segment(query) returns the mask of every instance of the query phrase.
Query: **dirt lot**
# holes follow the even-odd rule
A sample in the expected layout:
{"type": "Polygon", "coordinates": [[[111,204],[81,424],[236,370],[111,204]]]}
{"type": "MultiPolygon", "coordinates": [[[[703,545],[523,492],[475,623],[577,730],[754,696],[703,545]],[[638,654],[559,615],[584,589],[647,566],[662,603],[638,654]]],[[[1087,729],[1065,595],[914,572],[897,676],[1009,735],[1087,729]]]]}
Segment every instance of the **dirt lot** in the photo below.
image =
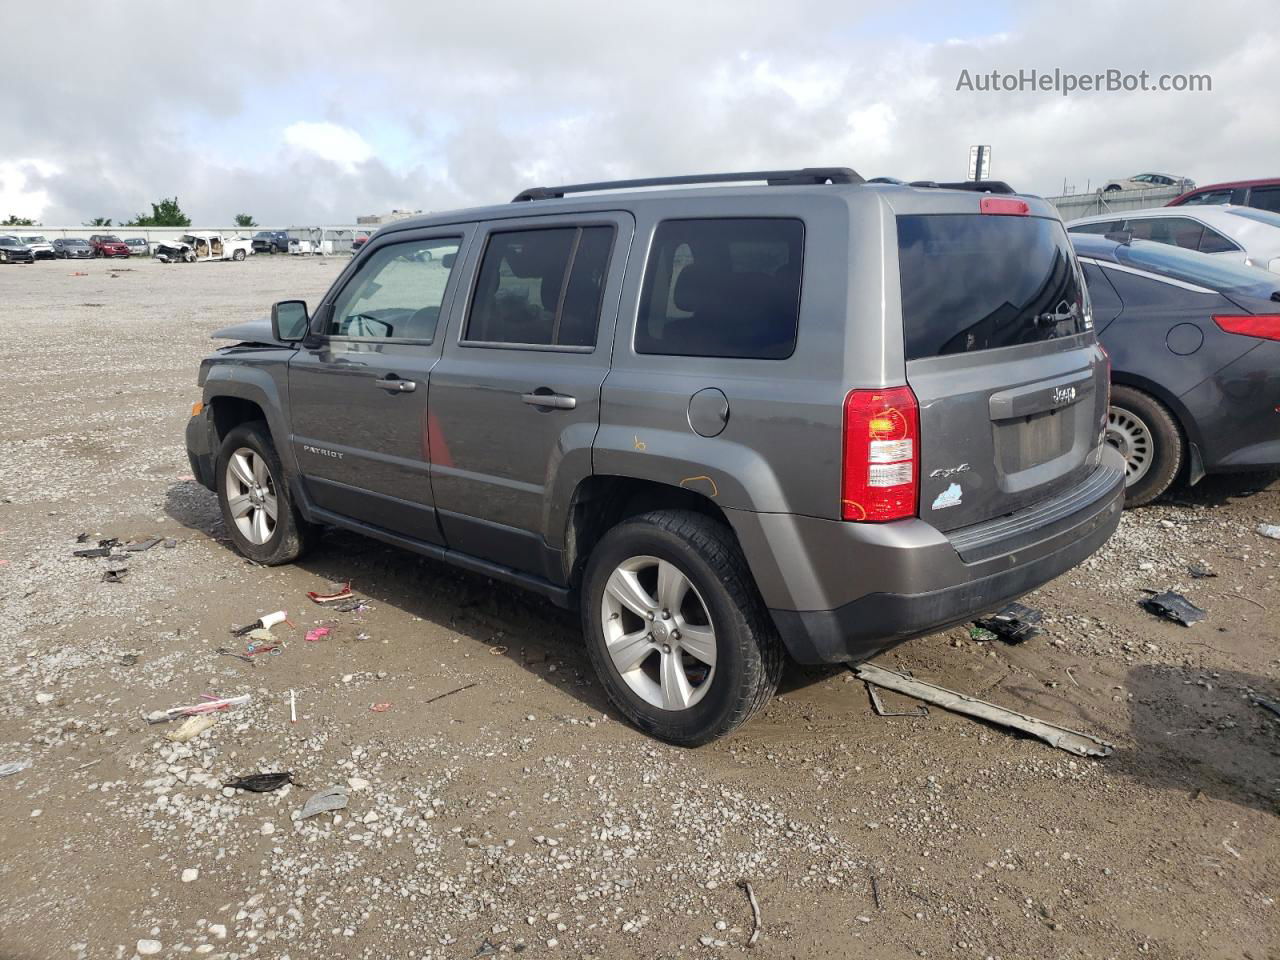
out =
{"type": "Polygon", "coordinates": [[[0,762],[31,762],[0,782],[0,958],[178,956],[469,958],[493,953],[611,957],[725,956],[746,953],[753,917],[740,881],[751,881],[764,920],[759,957],[1280,958],[1280,721],[1249,698],[1280,696],[1280,545],[1253,532],[1258,521],[1280,522],[1280,484],[1273,476],[1211,479],[1177,501],[1130,513],[1105,551],[1027,600],[1046,611],[1046,635],[1021,646],[974,642],[960,629],[914,641],[879,659],[885,665],[1110,739],[1117,749],[1107,760],[1085,760],[939,710],[923,718],[876,718],[863,688],[845,671],[791,670],[769,711],[731,739],[691,752],[646,740],[617,719],[591,675],[574,618],[516,591],[350,535],[333,533],[300,565],[270,570],[247,564],[222,541],[213,496],[191,481],[181,435],[211,329],[262,315],[278,297],[319,298],[342,261],[257,256],[242,264],[50,263],[0,269],[0,300],[11,331],[0,344],[0,607],[0,762]],[[209,694],[253,697],[188,745],[172,744],[142,715],[209,694]],[[246,662],[218,655],[231,627],[283,607],[285,651],[246,662]],[[108,560],[72,558],[78,536],[177,540],[131,556],[123,583],[102,582],[108,560]],[[1136,607],[1143,587],[1181,589],[1210,613],[1192,629],[1158,620],[1136,607]],[[348,577],[372,609],[342,614],[308,603],[304,593],[348,577]],[[299,822],[293,817],[313,790],[353,780],[348,809],[299,822]],[[225,777],[291,770],[299,785],[263,795],[221,789],[225,777]],[[1211,566],[1217,578],[1192,579],[1190,561],[1211,566]],[[322,620],[333,628],[327,640],[303,640],[322,620]]]}

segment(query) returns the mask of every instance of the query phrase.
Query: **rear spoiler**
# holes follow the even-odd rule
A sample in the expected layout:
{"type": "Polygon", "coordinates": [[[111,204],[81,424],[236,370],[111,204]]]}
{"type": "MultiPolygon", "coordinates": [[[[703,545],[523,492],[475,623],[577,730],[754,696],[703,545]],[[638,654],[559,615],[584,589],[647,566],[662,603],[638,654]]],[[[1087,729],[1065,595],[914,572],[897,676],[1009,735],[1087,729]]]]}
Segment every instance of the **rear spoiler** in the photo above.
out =
{"type": "Polygon", "coordinates": [[[995,180],[962,181],[954,182],[939,182],[927,180],[909,182],[909,186],[920,188],[930,188],[962,190],[1000,194],[1015,194],[1018,192],[1006,182],[995,180]]]}

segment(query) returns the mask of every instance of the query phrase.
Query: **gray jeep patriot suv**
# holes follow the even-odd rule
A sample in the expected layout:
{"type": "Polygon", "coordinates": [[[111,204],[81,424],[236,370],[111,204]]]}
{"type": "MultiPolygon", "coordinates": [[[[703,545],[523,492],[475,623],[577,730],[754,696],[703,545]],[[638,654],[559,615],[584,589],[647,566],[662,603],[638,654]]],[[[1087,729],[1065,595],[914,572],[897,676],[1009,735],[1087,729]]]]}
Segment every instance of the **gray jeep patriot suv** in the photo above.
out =
{"type": "Polygon", "coordinates": [[[1121,516],[1124,471],[1120,456],[1105,444],[1109,361],[1095,339],[1085,285],[1062,223],[1050,204],[999,185],[869,184],[850,169],[819,168],[528,189],[507,205],[409,219],[378,230],[311,313],[300,300],[276,303],[270,322],[222,332],[239,341],[201,363],[202,400],[186,431],[195,476],[218,495],[226,527],[239,550],[262,564],[297,558],[321,525],[349,529],[578,606],[589,654],[615,706],[641,729],[676,744],[700,745],[737,727],[769,700],[788,654],[801,663],[859,662],[897,643],[994,609],[1079,563],[1108,538],[1121,516]]]}

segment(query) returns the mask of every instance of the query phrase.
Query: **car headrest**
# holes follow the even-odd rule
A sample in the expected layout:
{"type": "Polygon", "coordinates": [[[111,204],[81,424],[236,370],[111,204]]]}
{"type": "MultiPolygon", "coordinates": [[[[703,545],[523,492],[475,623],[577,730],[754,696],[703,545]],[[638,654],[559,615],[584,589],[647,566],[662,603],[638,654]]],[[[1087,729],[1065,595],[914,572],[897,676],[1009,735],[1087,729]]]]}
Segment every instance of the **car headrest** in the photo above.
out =
{"type": "Polygon", "coordinates": [[[695,262],[686,265],[677,276],[672,294],[674,305],[683,312],[696,313],[707,308],[710,303],[714,301],[718,285],[716,281],[716,271],[709,266],[695,262]]]}

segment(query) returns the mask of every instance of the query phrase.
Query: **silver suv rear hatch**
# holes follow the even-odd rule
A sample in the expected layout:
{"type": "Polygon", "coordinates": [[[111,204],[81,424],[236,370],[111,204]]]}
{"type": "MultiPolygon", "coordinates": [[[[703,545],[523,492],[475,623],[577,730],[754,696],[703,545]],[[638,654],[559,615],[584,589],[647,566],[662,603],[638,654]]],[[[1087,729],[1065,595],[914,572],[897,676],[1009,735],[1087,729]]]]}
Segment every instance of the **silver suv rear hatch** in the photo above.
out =
{"type": "MultiPolygon", "coordinates": [[[[944,532],[1009,514],[1082,483],[1100,462],[1109,377],[1105,356],[1095,341],[1083,278],[1061,221],[1057,217],[978,212],[904,215],[896,217],[907,379],[920,404],[920,517],[944,532]]],[[[1027,205],[1011,198],[983,198],[982,208],[1028,210],[1027,205]]]]}

